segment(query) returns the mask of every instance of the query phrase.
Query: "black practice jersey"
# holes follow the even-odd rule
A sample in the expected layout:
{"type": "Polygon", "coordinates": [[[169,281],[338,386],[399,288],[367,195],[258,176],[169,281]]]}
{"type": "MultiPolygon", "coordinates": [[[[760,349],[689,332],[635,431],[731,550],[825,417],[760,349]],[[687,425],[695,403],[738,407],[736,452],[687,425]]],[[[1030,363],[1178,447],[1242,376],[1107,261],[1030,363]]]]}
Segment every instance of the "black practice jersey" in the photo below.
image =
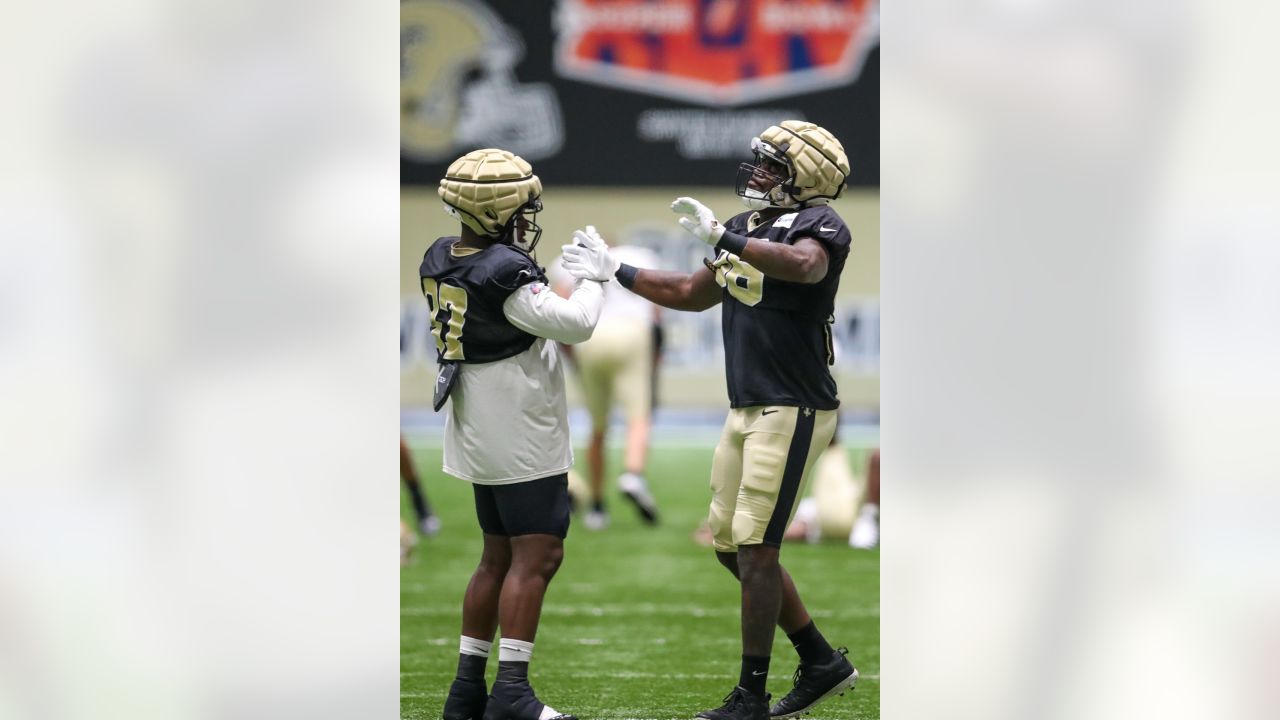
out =
{"type": "Polygon", "coordinates": [[[762,272],[727,251],[720,251],[712,267],[723,290],[722,323],[728,390],[731,408],[767,405],[799,406],[829,411],[838,407],[837,389],[828,367],[834,362],[831,330],[836,292],[851,243],[850,233],[840,216],[826,205],[781,214],[748,212],[732,217],[724,226],[733,233],[777,243],[793,244],[801,237],[811,238],[822,244],[828,252],[828,271],[823,280],[814,284],[801,284],[764,276],[762,272]]]}
{"type": "Polygon", "coordinates": [[[487,363],[511,357],[528,349],[537,337],[512,325],[505,317],[503,306],[510,294],[523,285],[536,281],[546,282],[545,275],[530,256],[509,246],[494,244],[479,252],[464,249],[462,255],[454,255],[453,248],[459,237],[441,237],[427,250],[420,268],[421,286],[429,307],[438,358],[467,363],[487,363]]]}

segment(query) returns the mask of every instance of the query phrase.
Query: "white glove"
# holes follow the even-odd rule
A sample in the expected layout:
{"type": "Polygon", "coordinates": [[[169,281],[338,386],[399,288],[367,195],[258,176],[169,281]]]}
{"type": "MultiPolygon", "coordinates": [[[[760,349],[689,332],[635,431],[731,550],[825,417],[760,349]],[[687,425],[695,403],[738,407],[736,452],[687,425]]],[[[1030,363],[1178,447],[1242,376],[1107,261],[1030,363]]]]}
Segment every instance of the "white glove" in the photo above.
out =
{"type": "Polygon", "coordinates": [[[593,225],[587,225],[584,229],[575,231],[574,238],[577,244],[583,245],[589,247],[607,247],[604,239],[597,231],[593,225]]]}
{"type": "Polygon", "coordinates": [[[673,212],[683,215],[678,221],[681,226],[704,242],[712,246],[716,245],[725,231],[725,227],[718,223],[710,209],[695,199],[688,197],[679,197],[672,203],[671,208],[673,212]]]}
{"type": "Polygon", "coordinates": [[[610,255],[604,241],[592,226],[588,226],[583,230],[576,230],[573,236],[576,243],[562,246],[562,261],[565,271],[576,279],[604,282],[612,279],[621,263],[610,255]]]}

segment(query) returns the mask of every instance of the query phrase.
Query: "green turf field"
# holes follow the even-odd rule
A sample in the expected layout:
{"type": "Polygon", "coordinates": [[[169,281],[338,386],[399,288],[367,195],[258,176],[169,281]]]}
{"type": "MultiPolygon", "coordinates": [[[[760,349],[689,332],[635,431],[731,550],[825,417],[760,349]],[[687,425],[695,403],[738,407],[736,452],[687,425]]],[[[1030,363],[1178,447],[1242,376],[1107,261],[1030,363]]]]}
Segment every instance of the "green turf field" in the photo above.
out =
{"type": "MultiPolygon", "coordinates": [[[[565,560],[547,595],[530,674],[540,698],[557,709],[582,718],[691,718],[696,712],[717,705],[736,683],[739,664],[738,586],[714,559],[713,552],[690,539],[706,511],[711,450],[654,449],[647,477],[664,514],[660,528],[644,528],[621,496],[610,496],[611,528],[592,534],[575,522],[567,539],[565,560]]],[[[412,564],[401,572],[401,717],[411,719],[439,718],[446,692],[456,668],[462,594],[481,551],[469,484],[441,475],[439,450],[414,450],[430,498],[443,522],[442,533],[419,544],[412,564]]],[[[846,645],[861,675],[855,690],[820,706],[813,718],[879,718],[879,551],[855,551],[842,544],[818,545],[786,544],[782,556],[818,625],[833,645],[846,645]]],[[[780,631],[775,642],[768,690],[777,697],[789,691],[796,655],[780,631]]],[[[496,653],[489,663],[490,683],[496,672],[496,653]]],[[[401,512],[410,519],[413,511],[405,501],[401,512]]]]}

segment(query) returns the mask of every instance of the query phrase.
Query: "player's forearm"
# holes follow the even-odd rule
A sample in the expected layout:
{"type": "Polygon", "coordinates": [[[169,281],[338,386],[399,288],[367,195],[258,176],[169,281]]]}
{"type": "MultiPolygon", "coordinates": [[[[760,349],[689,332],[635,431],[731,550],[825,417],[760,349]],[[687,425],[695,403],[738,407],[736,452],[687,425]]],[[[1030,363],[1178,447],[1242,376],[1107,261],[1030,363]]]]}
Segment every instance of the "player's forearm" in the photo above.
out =
{"type": "MultiPolygon", "coordinates": [[[[543,326],[548,330],[543,336],[564,343],[571,344],[584,342],[590,338],[599,319],[603,304],[603,286],[597,281],[578,281],[569,298],[558,304],[560,312],[549,316],[549,323],[543,326]]],[[[559,295],[552,298],[559,299],[559,295]]]]}
{"type": "Polygon", "coordinates": [[[769,277],[784,281],[809,284],[816,283],[822,280],[826,272],[826,263],[822,257],[804,248],[757,239],[750,239],[740,235],[731,237],[727,231],[717,247],[727,249],[769,277]]]}
{"type": "Polygon", "coordinates": [[[636,294],[658,305],[676,310],[697,311],[706,309],[714,304],[694,291],[693,275],[679,272],[637,269],[624,265],[618,274],[619,282],[636,294]]]}
{"type": "Polygon", "coordinates": [[[555,294],[543,285],[536,292],[533,285],[519,289],[508,298],[504,305],[504,313],[510,323],[531,334],[568,344],[584,342],[590,338],[598,321],[603,303],[603,292],[600,282],[580,280],[569,298],[563,298],[555,294]]]}

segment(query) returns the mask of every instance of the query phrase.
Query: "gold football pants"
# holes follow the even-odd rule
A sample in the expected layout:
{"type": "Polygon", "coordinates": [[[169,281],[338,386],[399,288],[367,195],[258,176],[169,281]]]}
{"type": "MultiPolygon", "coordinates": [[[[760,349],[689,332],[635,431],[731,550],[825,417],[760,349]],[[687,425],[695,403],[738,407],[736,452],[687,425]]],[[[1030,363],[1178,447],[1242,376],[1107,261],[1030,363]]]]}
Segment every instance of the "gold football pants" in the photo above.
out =
{"type": "Polygon", "coordinates": [[[803,485],[814,463],[830,442],[836,427],[837,411],[783,406],[759,406],[731,410],[715,452],[711,476],[712,501],[710,506],[709,523],[716,551],[733,552],[740,545],[763,544],[778,547],[803,489],[803,485]]]}

